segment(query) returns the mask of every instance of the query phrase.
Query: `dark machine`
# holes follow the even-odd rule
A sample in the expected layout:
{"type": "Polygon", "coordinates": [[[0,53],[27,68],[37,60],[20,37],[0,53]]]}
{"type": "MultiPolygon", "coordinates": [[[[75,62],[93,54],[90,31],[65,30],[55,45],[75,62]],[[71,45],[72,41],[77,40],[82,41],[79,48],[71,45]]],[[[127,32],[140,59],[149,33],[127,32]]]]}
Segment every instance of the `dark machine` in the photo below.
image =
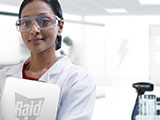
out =
{"type": "Polygon", "coordinates": [[[139,97],[145,93],[147,91],[153,91],[154,87],[155,86],[151,83],[141,82],[137,82],[139,83],[135,83],[131,86],[136,89],[137,93],[137,96],[134,108],[132,113],[131,120],[135,120],[135,116],[138,115],[139,103],[139,97]]]}

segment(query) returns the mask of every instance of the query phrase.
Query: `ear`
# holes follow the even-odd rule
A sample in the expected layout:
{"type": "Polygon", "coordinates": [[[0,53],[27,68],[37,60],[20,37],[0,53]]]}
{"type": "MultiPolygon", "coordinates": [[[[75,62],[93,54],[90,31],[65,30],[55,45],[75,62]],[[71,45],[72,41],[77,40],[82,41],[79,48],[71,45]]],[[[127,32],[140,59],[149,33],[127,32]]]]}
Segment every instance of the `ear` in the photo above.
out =
{"type": "Polygon", "coordinates": [[[64,23],[64,20],[62,20],[59,26],[58,31],[58,36],[60,36],[62,32],[64,23]]]}

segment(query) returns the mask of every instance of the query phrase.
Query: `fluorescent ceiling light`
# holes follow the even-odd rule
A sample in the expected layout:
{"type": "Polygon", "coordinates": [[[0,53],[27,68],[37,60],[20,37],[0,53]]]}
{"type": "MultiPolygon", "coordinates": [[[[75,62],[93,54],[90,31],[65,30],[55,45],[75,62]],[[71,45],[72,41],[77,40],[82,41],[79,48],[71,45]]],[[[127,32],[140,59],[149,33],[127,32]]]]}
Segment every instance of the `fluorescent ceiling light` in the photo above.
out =
{"type": "Polygon", "coordinates": [[[109,13],[128,13],[126,9],[122,8],[110,9],[109,10],[108,8],[104,10],[107,11],[109,13]]]}
{"type": "Polygon", "coordinates": [[[140,4],[143,5],[160,5],[160,0],[139,0],[140,4]]]}
{"type": "Polygon", "coordinates": [[[18,13],[19,11],[19,7],[10,5],[2,4],[0,4],[0,10],[1,12],[5,12],[18,13]]]}

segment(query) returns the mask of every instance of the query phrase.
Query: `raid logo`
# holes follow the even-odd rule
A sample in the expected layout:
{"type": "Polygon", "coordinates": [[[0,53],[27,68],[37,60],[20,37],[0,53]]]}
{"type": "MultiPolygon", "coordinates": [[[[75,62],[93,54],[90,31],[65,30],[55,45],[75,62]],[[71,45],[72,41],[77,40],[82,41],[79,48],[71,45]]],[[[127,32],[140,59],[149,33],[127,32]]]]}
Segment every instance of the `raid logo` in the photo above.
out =
{"type": "Polygon", "coordinates": [[[20,120],[36,120],[36,118],[40,116],[41,112],[41,110],[43,103],[45,99],[46,98],[28,98],[21,95],[17,93],[15,93],[15,101],[16,113],[16,117],[20,120]]]}

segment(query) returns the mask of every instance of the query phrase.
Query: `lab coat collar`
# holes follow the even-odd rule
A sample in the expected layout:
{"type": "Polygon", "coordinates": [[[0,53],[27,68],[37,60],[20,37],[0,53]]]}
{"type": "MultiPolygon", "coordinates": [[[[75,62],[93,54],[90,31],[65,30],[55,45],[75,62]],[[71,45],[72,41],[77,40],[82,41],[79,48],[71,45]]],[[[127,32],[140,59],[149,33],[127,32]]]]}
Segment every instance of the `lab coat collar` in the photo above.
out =
{"type": "MultiPolygon", "coordinates": [[[[61,58],[53,65],[52,65],[50,69],[43,75],[42,76],[39,80],[40,81],[44,82],[49,79],[50,76],[53,75],[60,73],[64,68],[66,65],[71,64],[71,63],[70,59],[66,56],[65,56],[61,58]],[[47,78],[44,78],[44,76],[47,76],[47,78]],[[46,75],[47,74],[49,75],[46,75]]],[[[10,68],[7,73],[6,72],[7,77],[14,76],[12,77],[22,78],[22,72],[23,66],[26,61],[23,61],[23,62],[10,68]]]]}
{"type": "Polygon", "coordinates": [[[65,67],[69,64],[71,64],[71,63],[70,59],[66,56],[65,56],[61,58],[60,58],[56,63],[52,65],[50,69],[43,75],[42,76],[39,80],[39,81],[43,82],[45,82],[51,79],[49,78],[56,74],[61,73],[65,67]]]}
{"type": "Polygon", "coordinates": [[[64,67],[70,63],[71,63],[70,59],[66,56],[65,56],[61,58],[54,64],[52,66],[49,70],[50,74],[54,74],[59,73],[64,69],[64,67]]]}
{"type": "Polygon", "coordinates": [[[22,71],[23,65],[25,61],[21,62],[20,64],[12,66],[7,72],[6,75],[6,77],[14,76],[14,77],[18,76],[19,79],[19,77],[22,78],[22,71]]]}

